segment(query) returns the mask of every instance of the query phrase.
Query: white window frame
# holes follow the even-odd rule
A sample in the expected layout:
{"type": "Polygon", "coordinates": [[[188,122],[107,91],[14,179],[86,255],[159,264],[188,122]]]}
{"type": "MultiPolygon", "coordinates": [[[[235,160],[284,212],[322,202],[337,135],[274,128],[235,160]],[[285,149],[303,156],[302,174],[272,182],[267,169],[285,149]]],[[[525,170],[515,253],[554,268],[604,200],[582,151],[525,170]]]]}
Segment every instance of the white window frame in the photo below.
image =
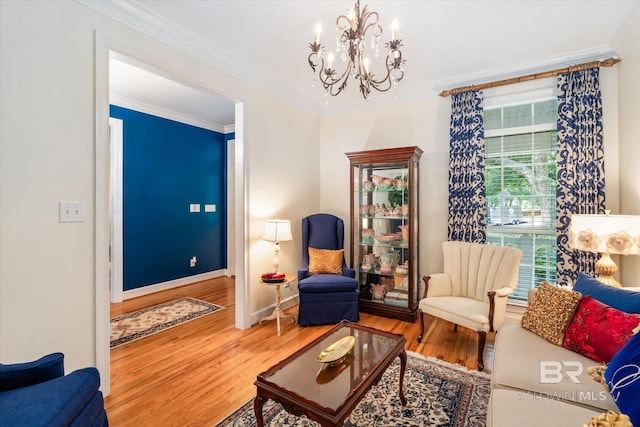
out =
{"type": "MultiPolygon", "coordinates": [[[[530,104],[555,97],[555,78],[533,80],[529,82],[513,84],[485,90],[483,104],[483,109],[503,108],[516,105],[530,104]]],[[[542,124],[510,128],[506,131],[502,129],[485,130],[484,137],[488,138],[500,136],[556,130],[554,124],[542,124]]],[[[547,227],[539,227],[510,225],[509,234],[543,234],[555,236],[555,227],[551,230],[547,227]]],[[[526,306],[528,302],[509,298],[508,304],[515,306],[526,306]]],[[[497,229],[493,229],[489,226],[486,233],[501,234],[497,229]]],[[[535,265],[520,265],[526,268],[535,268],[535,265]]],[[[531,283],[526,286],[537,286],[539,283],[531,283]]],[[[530,279],[535,280],[535,271],[530,279]]]]}

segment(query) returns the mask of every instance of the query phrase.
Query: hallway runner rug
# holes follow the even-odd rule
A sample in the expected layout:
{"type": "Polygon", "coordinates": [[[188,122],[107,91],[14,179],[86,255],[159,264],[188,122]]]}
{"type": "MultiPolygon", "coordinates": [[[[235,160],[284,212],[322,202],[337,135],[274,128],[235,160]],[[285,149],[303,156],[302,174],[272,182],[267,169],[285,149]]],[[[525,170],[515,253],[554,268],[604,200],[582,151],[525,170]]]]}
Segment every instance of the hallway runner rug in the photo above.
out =
{"type": "Polygon", "coordinates": [[[212,313],[224,309],[224,307],[204,301],[188,297],[178,299],[130,313],[111,319],[110,324],[110,347],[112,348],[153,334],[212,313]]]}
{"type": "MultiPolygon", "coordinates": [[[[345,421],[343,426],[427,426],[450,427],[485,427],[490,390],[490,376],[484,372],[470,371],[465,367],[448,363],[432,357],[426,358],[420,354],[407,351],[408,359],[404,380],[404,393],[407,399],[407,405],[403,407],[398,396],[399,363],[398,359],[386,370],[378,384],[372,387],[345,421]]],[[[279,427],[294,426],[318,426],[318,424],[304,416],[297,417],[286,412],[281,405],[269,399],[264,405],[263,410],[265,426],[279,427]]],[[[215,426],[217,427],[252,427],[257,425],[251,399],[215,426]]]]}

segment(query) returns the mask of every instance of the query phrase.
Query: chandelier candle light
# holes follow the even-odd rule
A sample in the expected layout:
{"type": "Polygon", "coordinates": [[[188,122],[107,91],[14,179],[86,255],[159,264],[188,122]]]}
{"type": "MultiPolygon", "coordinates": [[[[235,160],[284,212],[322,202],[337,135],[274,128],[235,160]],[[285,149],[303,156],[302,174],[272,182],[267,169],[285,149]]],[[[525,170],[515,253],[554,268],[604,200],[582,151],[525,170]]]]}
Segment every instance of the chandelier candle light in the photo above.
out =
{"type": "Polygon", "coordinates": [[[620,287],[620,283],[612,276],[619,270],[609,254],[640,255],[640,215],[611,215],[607,214],[602,215],[590,214],[572,214],[569,233],[570,247],[580,250],[602,254],[595,266],[599,274],[598,280],[611,286],[620,287]]]}
{"type": "Polygon", "coordinates": [[[366,5],[360,10],[360,1],[356,0],[354,8],[349,10],[347,15],[340,15],[336,20],[336,51],[340,56],[342,61],[347,63],[346,68],[339,74],[334,67],[335,56],[333,52],[329,52],[326,58],[327,62],[325,68],[325,46],[320,43],[321,24],[317,24],[315,31],[315,41],[310,44],[311,52],[308,57],[308,61],[314,73],[318,71],[318,76],[328,94],[335,96],[342,92],[346,87],[350,75],[359,82],[359,90],[366,100],[373,89],[382,92],[386,92],[394,85],[401,81],[404,76],[402,52],[400,50],[403,41],[397,38],[398,22],[394,20],[391,27],[391,40],[384,45],[387,51],[385,62],[386,71],[383,78],[379,79],[370,71],[371,61],[366,54],[366,38],[370,35],[370,46],[376,59],[379,53],[379,40],[382,35],[382,28],[378,23],[379,16],[377,12],[369,12],[366,5]]]}
{"type": "Polygon", "coordinates": [[[278,273],[279,265],[280,264],[279,257],[280,247],[279,242],[292,240],[291,228],[289,220],[282,220],[276,219],[274,220],[266,220],[264,223],[263,240],[274,242],[274,252],[275,252],[273,260],[274,272],[278,273]]]}

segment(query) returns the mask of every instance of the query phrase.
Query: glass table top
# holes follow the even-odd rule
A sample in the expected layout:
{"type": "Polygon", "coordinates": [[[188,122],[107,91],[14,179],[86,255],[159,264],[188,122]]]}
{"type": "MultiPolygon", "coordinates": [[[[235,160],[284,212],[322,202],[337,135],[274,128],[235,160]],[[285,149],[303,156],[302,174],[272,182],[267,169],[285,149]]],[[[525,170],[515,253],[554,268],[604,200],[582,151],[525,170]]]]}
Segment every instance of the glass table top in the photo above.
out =
{"type": "Polygon", "coordinates": [[[305,399],[310,400],[322,407],[335,411],[343,403],[353,390],[357,389],[382,360],[399,347],[403,348],[405,340],[403,336],[370,329],[347,323],[303,349],[260,376],[264,381],[269,383],[305,399]],[[319,363],[316,358],[322,351],[342,338],[350,335],[355,338],[355,345],[344,358],[332,364],[319,363]]]}

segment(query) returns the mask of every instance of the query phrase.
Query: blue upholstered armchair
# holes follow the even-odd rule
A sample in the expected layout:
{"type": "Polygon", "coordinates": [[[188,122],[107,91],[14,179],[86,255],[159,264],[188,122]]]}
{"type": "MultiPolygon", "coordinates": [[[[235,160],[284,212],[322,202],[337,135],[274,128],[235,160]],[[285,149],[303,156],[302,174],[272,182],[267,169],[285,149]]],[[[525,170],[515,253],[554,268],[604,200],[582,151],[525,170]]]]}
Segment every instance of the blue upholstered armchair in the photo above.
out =
{"type": "Polygon", "coordinates": [[[100,377],[97,369],[91,367],[77,370],[64,376],[63,353],[53,353],[32,362],[13,364],[0,364],[0,426],[27,426],[31,427],[44,426],[76,426],[107,427],[108,423],[102,393],[98,390],[100,383],[100,377]]]}
{"type": "Polygon", "coordinates": [[[343,253],[335,252],[344,249],[344,224],[342,219],[330,214],[315,214],[302,219],[302,252],[303,266],[298,272],[299,305],[298,324],[302,326],[337,323],[344,319],[355,322],[359,320],[358,299],[357,291],[358,283],[355,277],[355,270],[347,267],[343,253]],[[319,250],[328,250],[334,255],[340,255],[341,269],[333,273],[313,273],[309,271],[310,263],[314,264],[314,259],[310,260],[309,247],[315,253],[314,249],[319,250]]]}

